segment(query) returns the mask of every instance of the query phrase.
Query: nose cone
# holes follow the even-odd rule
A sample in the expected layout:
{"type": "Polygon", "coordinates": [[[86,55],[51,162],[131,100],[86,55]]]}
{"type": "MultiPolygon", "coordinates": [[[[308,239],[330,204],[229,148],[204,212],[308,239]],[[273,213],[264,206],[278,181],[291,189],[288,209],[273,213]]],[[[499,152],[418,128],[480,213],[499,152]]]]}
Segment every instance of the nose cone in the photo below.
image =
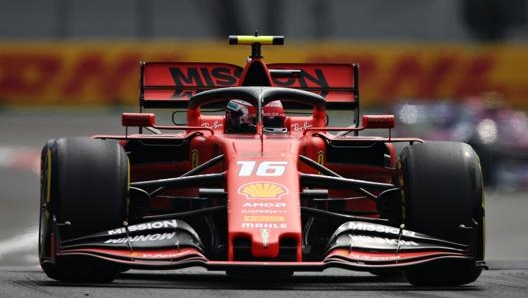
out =
{"type": "Polygon", "coordinates": [[[272,259],[284,260],[283,251],[289,251],[290,260],[296,260],[302,258],[302,234],[300,212],[299,180],[296,155],[288,151],[293,147],[290,142],[277,142],[285,147],[273,146],[278,153],[250,155],[244,152],[238,151],[239,155],[229,161],[229,165],[227,185],[228,197],[228,260],[234,260],[272,259]]]}

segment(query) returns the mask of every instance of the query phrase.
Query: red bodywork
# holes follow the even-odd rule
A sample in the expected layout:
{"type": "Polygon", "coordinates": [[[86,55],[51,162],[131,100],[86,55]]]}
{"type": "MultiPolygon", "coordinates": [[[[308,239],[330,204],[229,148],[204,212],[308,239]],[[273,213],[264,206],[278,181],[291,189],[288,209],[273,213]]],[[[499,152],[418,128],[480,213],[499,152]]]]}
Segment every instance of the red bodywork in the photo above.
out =
{"type": "Polygon", "coordinates": [[[158,220],[168,214],[181,214],[195,229],[205,243],[202,247],[169,247],[135,250],[89,247],[60,249],[58,255],[88,255],[141,268],[175,268],[198,265],[213,269],[223,269],[235,267],[273,267],[298,270],[322,270],[329,266],[363,269],[401,267],[440,258],[469,258],[462,250],[440,248],[413,252],[403,251],[332,248],[309,246],[308,232],[313,229],[330,239],[341,223],[332,223],[324,218],[313,220],[320,211],[329,216],[340,212],[344,222],[352,220],[360,214],[367,223],[363,230],[378,229],[376,225],[368,223],[368,219],[381,219],[375,197],[395,183],[396,157],[393,141],[419,142],[419,139],[396,139],[390,137],[390,130],[394,125],[394,118],[389,115],[364,117],[360,126],[358,121],[359,106],[353,65],[335,64],[276,64],[266,65],[260,57],[254,57],[243,67],[220,63],[142,63],[141,68],[140,108],[156,107],[169,108],[187,107],[187,126],[155,126],[153,114],[128,113],[123,115],[123,126],[145,126],[160,130],[162,134],[127,133],[121,136],[99,135],[94,138],[118,139],[130,155],[130,175],[132,184],[144,181],[153,181],[179,177],[222,155],[222,160],[203,170],[200,175],[213,175],[221,173],[225,179],[214,180],[206,186],[199,183],[167,188],[155,193],[141,215],[141,220],[158,220]],[[310,114],[287,116],[288,134],[265,134],[259,121],[255,134],[233,134],[224,132],[224,115],[203,114],[202,105],[209,102],[189,99],[205,90],[236,86],[248,86],[268,88],[283,87],[300,89],[320,95],[323,102],[313,101],[310,114]],[[322,170],[307,163],[304,159],[309,159],[335,173],[336,179],[344,178],[349,183],[367,181],[373,185],[373,189],[322,186],[311,182],[322,170]],[[348,127],[326,127],[327,108],[350,109],[355,125],[348,127]],[[189,212],[226,207],[221,216],[209,220],[208,215],[186,216],[189,212]],[[379,128],[388,129],[387,137],[359,136],[359,132],[367,128],[379,128]],[[214,192],[225,193],[226,198],[210,196],[205,207],[198,198],[214,192]],[[205,230],[204,226],[219,229],[204,236],[199,232],[205,230]],[[303,215],[303,210],[307,210],[316,215],[303,215]],[[315,198],[308,195],[310,191],[318,193],[315,198]],[[217,253],[206,248],[218,247],[217,253]],[[341,134],[330,133],[333,131],[348,132],[341,134]],[[212,235],[222,240],[210,240],[212,235]]]}
{"type": "MultiPolygon", "coordinates": [[[[228,240],[227,261],[235,261],[233,245],[236,239],[247,238],[251,244],[251,253],[256,258],[273,259],[279,256],[279,243],[281,239],[291,239],[297,244],[295,261],[302,262],[302,230],[300,208],[299,170],[303,168],[297,157],[301,154],[324,163],[326,153],[323,139],[304,135],[305,129],[313,127],[325,127],[326,113],[324,109],[314,109],[311,116],[288,117],[289,135],[268,135],[260,134],[250,135],[224,134],[224,116],[204,116],[198,106],[187,111],[188,126],[213,128],[215,135],[208,137],[198,137],[191,141],[191,164],[221,154],[227,156],[222,169],[227,171],[226,190],[228,197],[228,240]]],[[[247,85],[285,87],[309,90],[324,94],[326,101],[353,103],[353,65],[339,64],[270,64],[269,69],[303,70],[300,76],[273,79],[267,66],[262,59],[256,58],[249,61],[245,68],[229,64],[215,63],[147,63],[143,65],[144,102],[186,100],[188,96],[207,89],[247,85]],[[181,75],[181,79],[175,79],[175,72],[181,75]],[[177,100],[174,97],[176,89],[179,93],[177,100]]],[[[357,199],[351,207],[361,210],[376,211],[371,201],[357,199]]],[[[374,176],[384,176],[379,182],[390,182],[392,175],[390,171],[382,170],[383,174],[374,176]]],[[[362,170],[366,175],[356,175],[355,178],[372,178],[370,174],[362,170]]],[[[149,173],[161,173],[159,169],[148,169],[149,173]]],[[[189,165],[182,165],[177,168],[189,170],[189,165]]],[[[308,169],[303,169],[308,173],[315,172],[308,169]]]]}

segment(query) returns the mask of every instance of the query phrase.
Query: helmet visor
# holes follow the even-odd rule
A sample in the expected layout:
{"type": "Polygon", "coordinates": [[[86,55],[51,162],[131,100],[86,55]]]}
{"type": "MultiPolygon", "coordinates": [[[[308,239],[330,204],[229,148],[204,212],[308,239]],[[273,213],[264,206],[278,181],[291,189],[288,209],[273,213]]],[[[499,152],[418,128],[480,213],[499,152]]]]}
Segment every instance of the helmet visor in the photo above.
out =
{"type": "Polygon", "coordinates": [[[285,124],[285,117],[283,116],[265,116],[263,119],[263,125],[264,127],[279,128],[283,128],[285,124]]]}

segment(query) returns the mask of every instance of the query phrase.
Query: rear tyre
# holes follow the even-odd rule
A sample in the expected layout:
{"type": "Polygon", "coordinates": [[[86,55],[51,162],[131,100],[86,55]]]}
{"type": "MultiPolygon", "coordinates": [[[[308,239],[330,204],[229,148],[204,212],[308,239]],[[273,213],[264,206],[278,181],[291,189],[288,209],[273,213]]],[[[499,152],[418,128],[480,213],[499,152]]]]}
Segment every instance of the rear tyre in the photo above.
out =
{"type": "Polygon", "coordinates": [[[464,244],[471,244],[474,259],[456,262],[441,260],[410,269],[405,271],[405,275],[410,283],[415,285],[452,286],[470,283],[476,280],[481,273],[481,268],[475,263],[484,259],[484,203],[482,175],[479,159],[474,150],[468,144],[452,142],[425,142],[405,147],[400,154],[399,169],[399,181],[402,187],[403,217],[407,228],[414,231],[427,234],[451,241],[464,244]]]}
{"type": "Polygon", "coordinates": [[[89,257],[58,257],[53,260],[54,241],[53,220],[60,224],[70,223],[60,228],[61,240],[66,240],[114,228],[121,226],[126,217],[128,191],[129,171],[128,157],[123,149],[117,142],[100,140],[82,137],[49,140],[43,148],[41,158],[41,206],[39,230],[39,254],[41,267],[49,277],[63,281],[90,282],[111,282],[124,268],[89,257]]]}

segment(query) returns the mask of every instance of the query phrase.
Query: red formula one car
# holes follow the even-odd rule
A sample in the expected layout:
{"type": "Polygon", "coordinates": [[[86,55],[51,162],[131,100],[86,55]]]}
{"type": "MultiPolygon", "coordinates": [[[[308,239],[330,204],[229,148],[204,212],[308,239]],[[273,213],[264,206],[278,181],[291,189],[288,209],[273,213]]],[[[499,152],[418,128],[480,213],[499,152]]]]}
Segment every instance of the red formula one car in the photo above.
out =
{"type": "Polygon", "coordinates": [[[152,62],[140,63],[140,112],[121,115],[126,134],[50,139],[42,149],[41,200],[39,254],[41,267],[50,278],[66,281],[110,281],[127,269],[172,269],[199,266],[236,276],[265,273],[289,275],[296,271],[321,271],[331,266],[382,274],[402,271],[410,283],[417,285],[460,285],[475,281],[484,267],[484,208],[481,171],[478,157],[468,144],[451,142],[425,142],[416,138],[392,138],[390,132],[395,124],[393,115],[359,115],[358,66],[341,64],[266,64],[261,57],[261,45],[282,44],[284,39],[278,36],[230,36],[230,43],[251,45],[251,54],[245,67],[220,63],[152,62]],[[143,112],[147,108],[186,110],[186,124],[157,125],[154,114],[143,112]],[[335,109],[349,112],[351,126],[327,127],[328,118],[335,109]],[[387,130],[387,137],[367,135],[370,129],[387,130]],[[397,157],[394,148],[395,141],[408,144],[397,157]]]}

